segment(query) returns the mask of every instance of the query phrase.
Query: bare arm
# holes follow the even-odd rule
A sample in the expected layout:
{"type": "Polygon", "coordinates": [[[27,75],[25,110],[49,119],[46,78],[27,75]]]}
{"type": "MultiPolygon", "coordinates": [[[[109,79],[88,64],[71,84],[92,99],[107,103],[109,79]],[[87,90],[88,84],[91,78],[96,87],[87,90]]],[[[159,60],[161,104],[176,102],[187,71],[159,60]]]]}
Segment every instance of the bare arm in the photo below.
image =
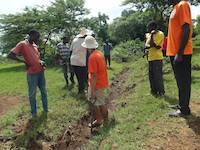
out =
{"type": "Polygon", "coordinates": [[[184,54],[184,50],[188,42],[190,33],[190,27],[188,23],[187,23],[183,25],[182,28],[182,36],[180,45],[178,54],[184,55],[182,54],[184,54]]]}
{"type": "Polygon", "coordinates": [[[162,47],[160,45],[156,45],[155,41],[154,43],[154,39],[153,35],[157,32],[155,32],[151,34],[150,45],[150,47],[155,47],[156,49],[160,49],[162,47]]]}
{"type": "Polygon", "coordinates": [[[174,63],[182,62],[183,60],[182,56],[184,53],[185,48],[188,42],[190,33],[190,28],[188,23],[187,23],[183,25],[182,28],[182,34],[181,41],[178,53],[175,57],[174,59],[174,63]]]}
{"type": "Polygon", "coordinates": [[[12,52],[10,52],[7,57],[10,59],[15,60],[19,62],[25,63],[25,64],[27,63],[23,60],[18,58],[16,54],[12,52]]]}

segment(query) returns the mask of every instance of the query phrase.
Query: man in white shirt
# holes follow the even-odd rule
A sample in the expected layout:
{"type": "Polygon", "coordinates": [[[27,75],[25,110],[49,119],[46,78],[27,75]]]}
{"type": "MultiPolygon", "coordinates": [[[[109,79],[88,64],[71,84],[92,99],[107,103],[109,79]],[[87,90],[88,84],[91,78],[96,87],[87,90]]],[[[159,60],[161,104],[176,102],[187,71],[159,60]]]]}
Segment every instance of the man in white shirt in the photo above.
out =
{"type": "Polygon", "coordinates": [[[77,78],[78,82],[78,94],[84,94],[84,90],[86,86],[87,82],[87,69],[86,58],[87,52],[86,48],[82,47],[81,45],[84,41],[84,40],[87,35],[87,29],[85,28],[81,28],[80,32],[81,33],[77,35],[72,42],[71,47],[72,48],[70,48],[72,52],[71,59],[71,65],[73,66],[75,74],[77,78]]]}

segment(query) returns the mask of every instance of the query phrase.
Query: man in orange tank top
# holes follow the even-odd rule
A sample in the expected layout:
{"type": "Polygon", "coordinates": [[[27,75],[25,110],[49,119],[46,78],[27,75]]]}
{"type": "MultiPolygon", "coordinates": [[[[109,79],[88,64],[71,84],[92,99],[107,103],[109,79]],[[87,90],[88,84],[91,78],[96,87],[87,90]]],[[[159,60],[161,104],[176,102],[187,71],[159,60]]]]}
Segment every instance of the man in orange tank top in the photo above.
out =
{"type": "Polygon", "coordinates": [[[173,7],[169,21],[168,32],[167,55],[168,56],[170,56],[170,58],[172,66],[176,80],[178,88],[179,96],[179,103],[177,107],[177,111],[171,113],[168,115],[174,117],[190,115],[190,110],[189,106],[191,91],[191,60],[193,51],[192,48],[192,20],[190,6],[189,2],[186,0],[169,0],[169,3],[174,6],[173,7]]]}

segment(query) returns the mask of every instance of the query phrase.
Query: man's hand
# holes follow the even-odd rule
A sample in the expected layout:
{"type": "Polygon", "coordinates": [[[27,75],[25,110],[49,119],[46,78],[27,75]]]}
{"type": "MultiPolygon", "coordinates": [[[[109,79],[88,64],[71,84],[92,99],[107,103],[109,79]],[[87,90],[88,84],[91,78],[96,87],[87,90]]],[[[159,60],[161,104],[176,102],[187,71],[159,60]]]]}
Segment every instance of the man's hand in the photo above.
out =
{"type": "Polygon", "coordinates": [[[40,60],[40,64],[45,70],[46,66],[46,65],[44,61],[40,60]]]}
{"type": "Polygon", "coordinates": [[[152,35],[156,34],[156,30],[152,30],[151,33],[152,35]]]}
{"type": "Polygon", "coordinates": [[[177,54],[174,59],[174,63],[173,61],[174,64],[179,63],[183,61],[183,58],[182,54],[177,54]]]}

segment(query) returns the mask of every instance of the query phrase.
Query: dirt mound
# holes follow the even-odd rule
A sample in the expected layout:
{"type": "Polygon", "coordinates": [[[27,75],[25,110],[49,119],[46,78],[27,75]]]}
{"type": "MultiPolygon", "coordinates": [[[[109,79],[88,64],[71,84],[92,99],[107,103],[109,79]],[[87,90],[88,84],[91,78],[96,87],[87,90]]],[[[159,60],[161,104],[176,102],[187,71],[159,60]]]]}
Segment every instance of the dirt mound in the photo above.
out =
{"type": "Polygon", "coordinates": [[[0,96],[0,116],[5,114],[6,113],[17,105],[18,105],[20,101],[19,100],[20,98],[16,96],[0,96]]]}

